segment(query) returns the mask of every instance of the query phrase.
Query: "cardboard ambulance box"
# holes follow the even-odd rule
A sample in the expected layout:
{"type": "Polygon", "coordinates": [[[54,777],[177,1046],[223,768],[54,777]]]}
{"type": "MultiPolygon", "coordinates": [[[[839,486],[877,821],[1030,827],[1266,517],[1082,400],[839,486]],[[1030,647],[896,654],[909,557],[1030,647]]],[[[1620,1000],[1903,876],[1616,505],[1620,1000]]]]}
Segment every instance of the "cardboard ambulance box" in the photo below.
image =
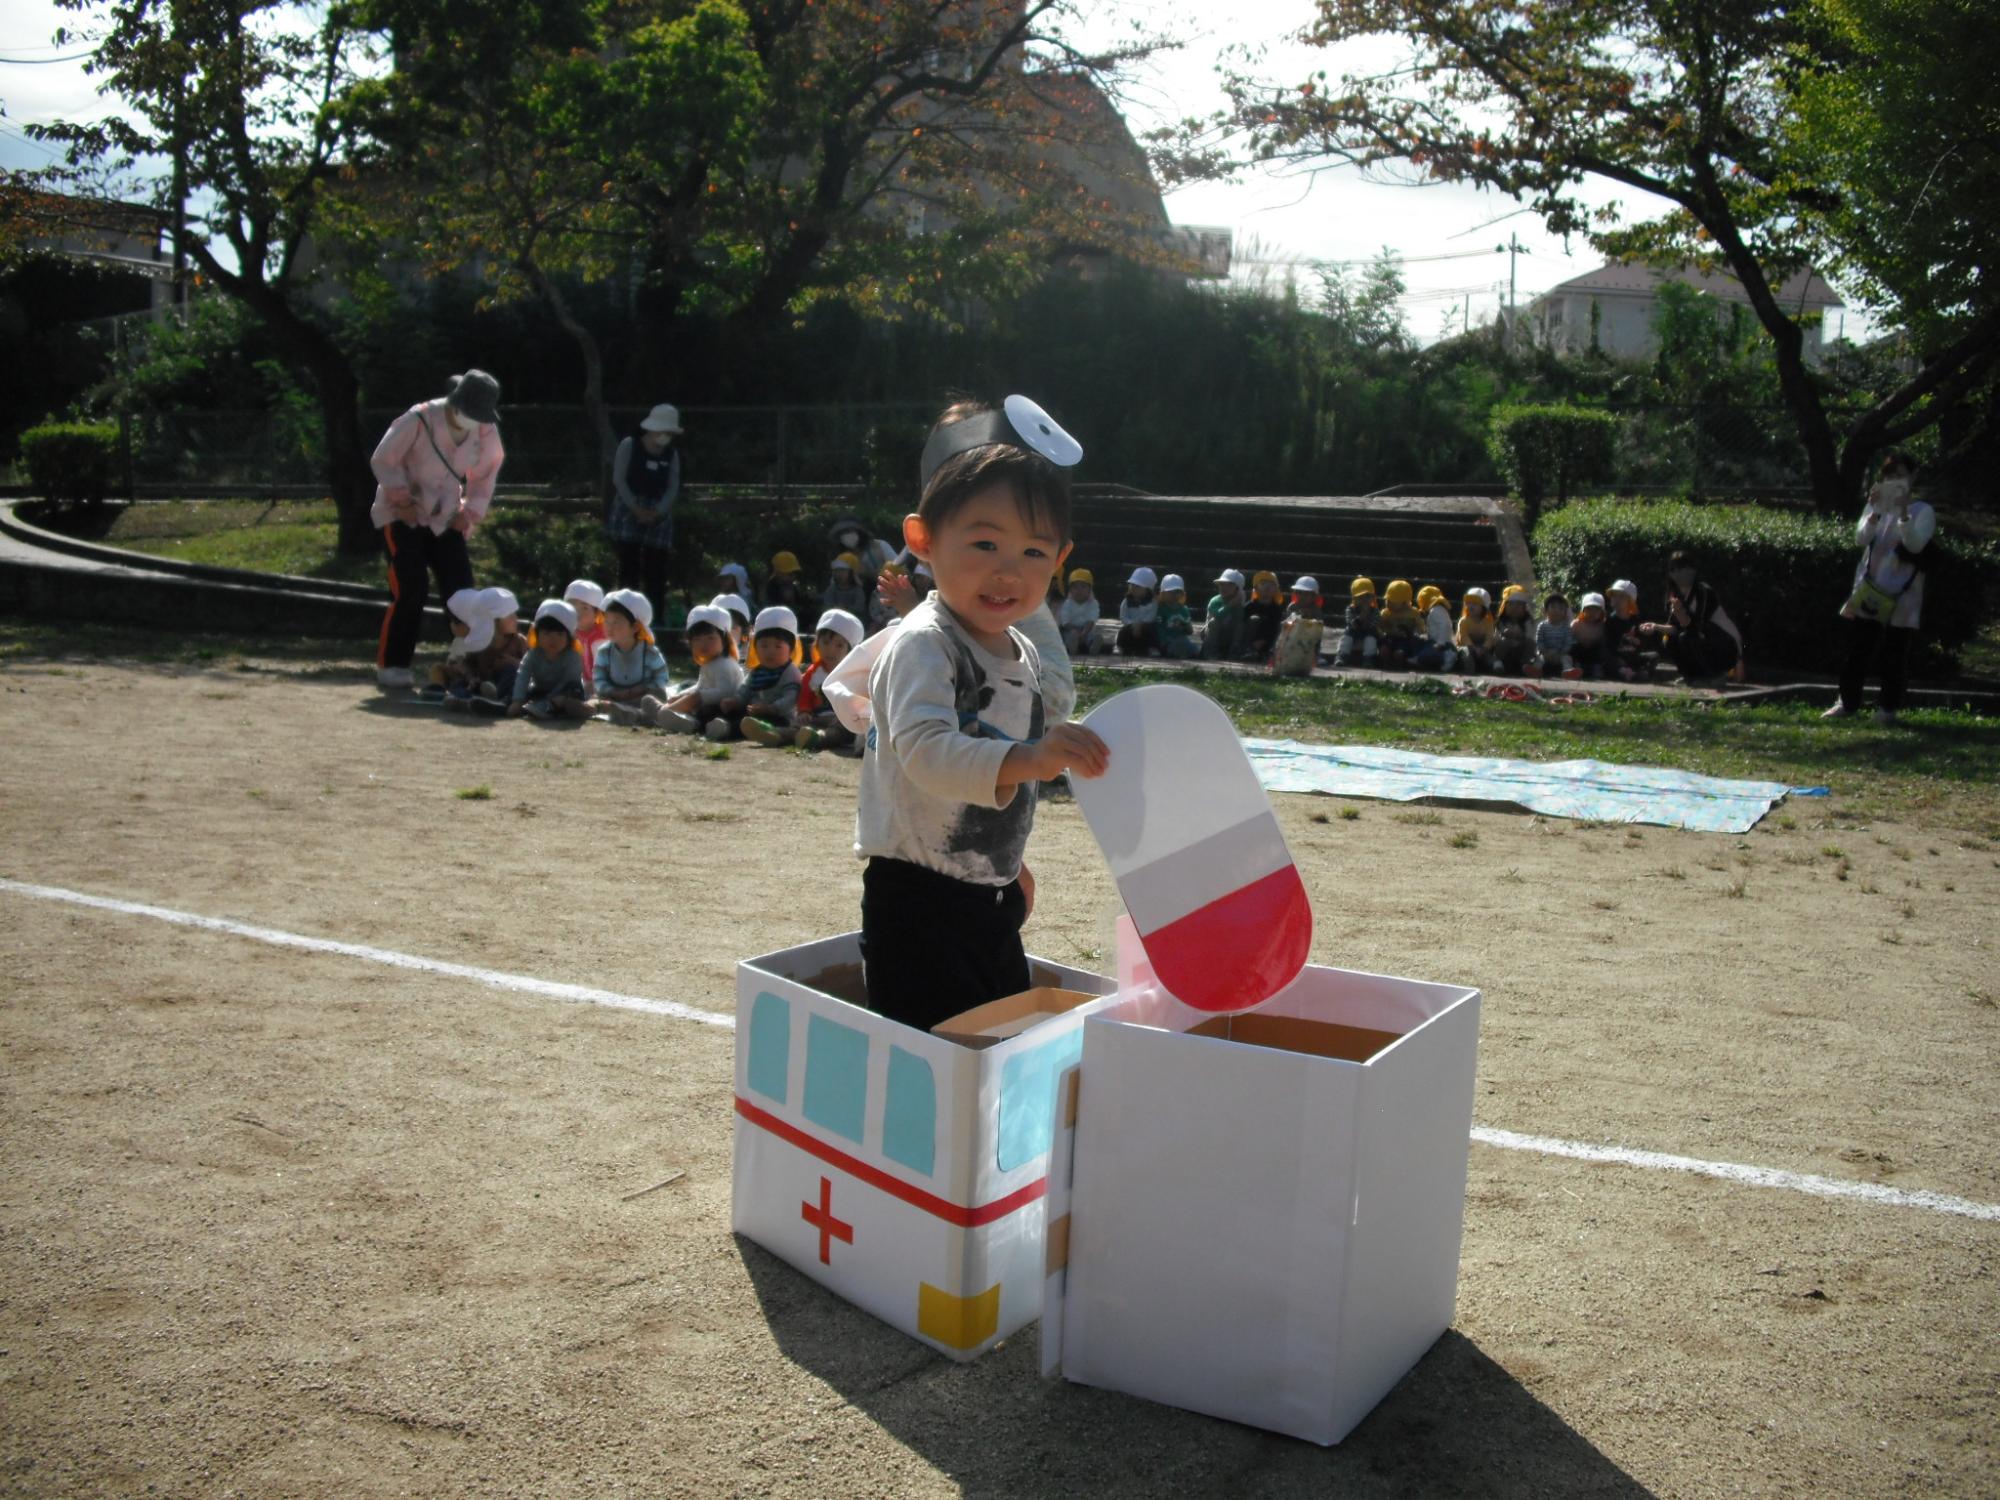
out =
{"type": "Polygon", "coordinates": [[[1086,1014],[1080,1068],[1063,1079],[1051,1177],[1042,1355],[1044,1372],[1330,1445],[1345,1437],[1452,1323],[1461,1244],[1480,1001],[1478,990],[1311,965],[1262,1007],[1232,1016],[1193,1011],[1159,988],[1128,921],[1121,922],[1118,998],[1086,1014]]]}
{"type": "Polygon", "coordinates": [[[945,1022],[963,1041],[912,1029],[864,1009],[858,932],[742,961],[738,966],[732,1228],[853,1303],[957,1360],[970,1359],[1038,1317],[1043,1294],[1045,1196],[1057,1077],[1078,1061],[1083,1017],[1109,1001],[1110,980],[1031,956],[1036,989],[945,1022]]]}

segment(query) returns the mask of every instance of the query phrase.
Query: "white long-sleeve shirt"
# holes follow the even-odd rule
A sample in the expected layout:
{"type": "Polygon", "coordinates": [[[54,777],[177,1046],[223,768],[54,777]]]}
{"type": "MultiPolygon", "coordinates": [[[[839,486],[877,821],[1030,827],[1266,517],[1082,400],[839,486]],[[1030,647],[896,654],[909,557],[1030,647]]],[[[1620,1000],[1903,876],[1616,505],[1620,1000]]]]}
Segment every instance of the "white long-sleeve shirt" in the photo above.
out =
{"type": "Polygon", "coordinates": [[[1856,539],[1867,549],[1857,565],[1854,582],[1857,586],[1865,579],[1899,597],[1887,623],[1896,628],[1915,629],[1920,622],[1925,579],[1919,565],[1896,555],[1899,542],[1909,552],[1921,554],[1935,536],[1936,519],[1932,506],[1914,499],[1899,507],[1891,498],[1883,496],[1883,484],[1871,489],[1869,502],[1857,524],[1856,539]]]}
{"type": "Polygon", "coordinates": [[[1045,725],[1038,652],[1022,630],[1008,631],[1011,657],[1001,657],[974,642],[934,594],[912,611],[890,638],[870,674],[871,726],[866,737],[857,808],[855,854],[907,861],[971,884],[1003,886],[1018,877],[1037,799],[1032,782],[1002,789],[997,777],[1013,743],[1040,739],[1045,725]]]}
{"type": "Polygon", "coordinates": [[[505,455],[496,425],[474,423],[463,439],[455,439],[445,397],[415,405],[392,422],[370,459],[378,485],[371,510],[371,522],[385,528],[394,518],[386,492],[406,488],[418,504],[416,524],[441,535],[462,507],[475,525],[485,517],[505,455]]]}

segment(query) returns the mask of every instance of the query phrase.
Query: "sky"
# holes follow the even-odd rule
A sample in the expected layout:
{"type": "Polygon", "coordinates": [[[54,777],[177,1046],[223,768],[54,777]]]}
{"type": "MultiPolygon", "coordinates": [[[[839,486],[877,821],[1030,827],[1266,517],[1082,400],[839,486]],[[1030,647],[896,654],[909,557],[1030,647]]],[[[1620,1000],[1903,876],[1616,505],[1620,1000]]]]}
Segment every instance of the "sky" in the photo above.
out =
{"type": "MultiPolygon", "coordinates": [[[[1524,305],[1537,293],[1598,267],[1603,261],[1580,239],[1565,243],[1512,200],[1460,184],[1409,186],[1366,180],[1352,167],[1311,172],[1265,166],[1247,170],[1233,182],[1193,185],[1167,196],[1168,215],[1178,225],[1223,227],[1234,231],[1238,279],[1297,277],[1310,288],[1316,262],[1366,262],[1388,247],[1403,258],[1407,292],[1403,307],[1410,332],[1427,343],[1446,328],[1489,320],[1507,301],[1511,270],[1516,298],[1524,305]],[[1512,242],[1523,248],[1513,257],[1499,249],[1512,242]]],[[[1069,38],[1087,50],[1128,40],[1136,23],[1184,44],[1137,66],[1120,101],[1135,134],[1191,116],[1205,116],[1223,105],[1218,69],[1233,46],[1268,49],[1254,71],[1273,80],[1302,81],[1315,71],[1367,70],[1386,56],[1382,46],[1338,52],[1304,46],[1294,39],[1313,11],[1308,0],[1079,0],[1069,38]]],[[[58,118],[95,118],[105,107],[74,56],[83,47],[54,48],[50,37],[69,17],[48,0],[9,0],[0,32],[0,167],[48,165],[47,151],[24,138],[22,125],[58,118]]],[[[1584,195],[1591,204],[1616,203],[1628,221],[1654,216],[1661,205],[1643,195],[1607,189],[1584,195]]]]}

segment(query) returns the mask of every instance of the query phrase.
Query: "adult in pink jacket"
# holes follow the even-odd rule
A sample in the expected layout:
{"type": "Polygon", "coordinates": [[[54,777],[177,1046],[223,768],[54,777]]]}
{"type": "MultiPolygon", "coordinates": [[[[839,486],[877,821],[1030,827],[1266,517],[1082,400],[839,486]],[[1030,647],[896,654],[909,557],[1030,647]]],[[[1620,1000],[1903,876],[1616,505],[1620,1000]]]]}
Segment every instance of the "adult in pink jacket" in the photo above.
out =
{"type": "Polygon", "coordinates": [[[441,598],[474,586],[466,540],[488,510],[505,453],[497,429],[498,380],[479,369],[451,377],[447,394],[415,405],[393,422],[372,454],[371,466],[378,483],[370,518],[382,529],[388,554],[392,602],[384,620],[378,652],[378,683],[387,689],[412,685],[411,663],[421,631],[430,574],[436,573],[441,598]]]}

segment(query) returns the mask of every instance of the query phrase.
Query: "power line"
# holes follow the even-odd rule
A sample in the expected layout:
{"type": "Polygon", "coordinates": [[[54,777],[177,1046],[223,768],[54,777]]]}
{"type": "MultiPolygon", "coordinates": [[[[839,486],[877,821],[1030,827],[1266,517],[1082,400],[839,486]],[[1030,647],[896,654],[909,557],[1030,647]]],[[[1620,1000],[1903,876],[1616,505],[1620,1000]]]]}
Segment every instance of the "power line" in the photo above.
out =
{"type": "Polygon", "coordinates": [[[27,66],[47,65],[67,63],[96,57],[99,49],[62,56],[36,59],[9,57],[0,57],[0,65],[27,66]]]}

